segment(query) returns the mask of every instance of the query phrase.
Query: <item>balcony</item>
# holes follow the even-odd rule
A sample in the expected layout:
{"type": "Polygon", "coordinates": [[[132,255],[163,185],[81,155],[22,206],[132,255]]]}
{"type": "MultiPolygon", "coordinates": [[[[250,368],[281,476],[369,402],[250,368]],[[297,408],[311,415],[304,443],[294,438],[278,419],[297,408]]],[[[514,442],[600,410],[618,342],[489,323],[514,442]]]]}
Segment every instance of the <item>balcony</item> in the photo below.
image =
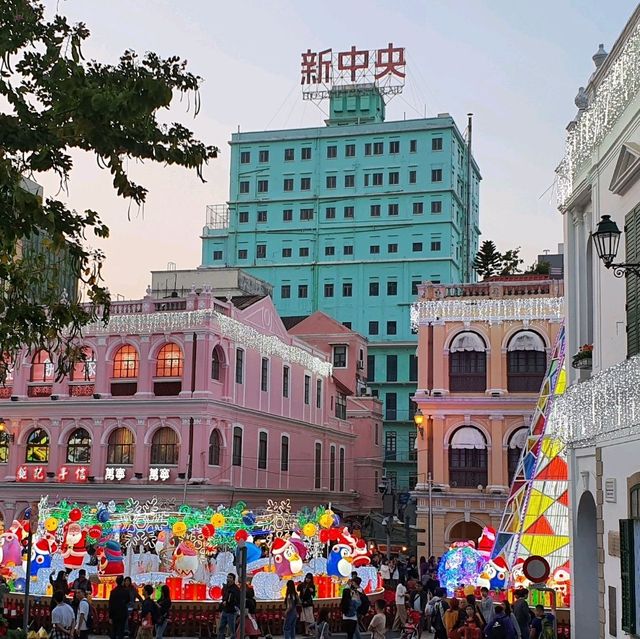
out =
{"type": "Polygon", "coordinates": [[[417,451],[402,451],[384,450],[384,462],[406,463],[413,464],[417,462],[417,451]]]}
{"type": "Polygon", "coordinates": [[[11,396],[13,391],[13,387],[11,386],[4,386],[0,387],[0,399],[9,399],[11,396]]]}
{"type": "Polygon", "coordinates": [[[230,214],[229,207],[225,204],[217,204],[215,205],[208,205],[206,208],[206,228],[209,230],[223,230],[228,229],[229,225],[230,214]]]}
{"type": "Polygon", "coordinates": [[[385,408],[384,415],[385,421],[408,422],[413,423],[413,419],[415,414],[415,409],[403,409],[385,408]]]}

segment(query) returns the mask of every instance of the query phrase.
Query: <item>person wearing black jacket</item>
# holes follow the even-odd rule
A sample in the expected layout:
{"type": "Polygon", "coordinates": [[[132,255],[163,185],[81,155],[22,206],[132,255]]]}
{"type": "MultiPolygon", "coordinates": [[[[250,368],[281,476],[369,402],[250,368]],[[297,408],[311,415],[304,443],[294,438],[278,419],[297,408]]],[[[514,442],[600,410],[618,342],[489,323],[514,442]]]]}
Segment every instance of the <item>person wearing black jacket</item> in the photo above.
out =
{"type": "Polygon", "coordinates": [[[116,577],[116,585],[109,595],[108,612],[112,627],[111,639],[124,639],[126,629],[126,625],[129,613],[128,610],[130,599],[130,594],[123,584],[123,577],[120,575],[116,577]]]}
{"type": "Polygon", "coordinates": [[[240,599],[240,591],[235,581],[235,576],[232,572],[227,575],[227,582],[223,588],[222,600],[220,606],[221,613],[218,628],[218,639],[224,639],[227,626],[229,626],[231,631],[231,637],[234,638],[236,630],[236,618],[239,611],[240,599]]]}

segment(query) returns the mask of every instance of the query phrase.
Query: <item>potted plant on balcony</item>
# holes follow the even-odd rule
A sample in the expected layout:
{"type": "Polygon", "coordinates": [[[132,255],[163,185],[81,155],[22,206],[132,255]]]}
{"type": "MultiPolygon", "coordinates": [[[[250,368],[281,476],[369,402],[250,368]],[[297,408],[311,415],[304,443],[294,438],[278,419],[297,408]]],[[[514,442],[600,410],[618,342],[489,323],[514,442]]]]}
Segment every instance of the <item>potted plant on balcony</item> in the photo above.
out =
{"type": "Polygon", "coordinates": [[[593,344],[585,344],[579,348],[578,352],[573,356],[572,363],[572,367],[576,369],[592,369],[592,360],[593,344]]]}

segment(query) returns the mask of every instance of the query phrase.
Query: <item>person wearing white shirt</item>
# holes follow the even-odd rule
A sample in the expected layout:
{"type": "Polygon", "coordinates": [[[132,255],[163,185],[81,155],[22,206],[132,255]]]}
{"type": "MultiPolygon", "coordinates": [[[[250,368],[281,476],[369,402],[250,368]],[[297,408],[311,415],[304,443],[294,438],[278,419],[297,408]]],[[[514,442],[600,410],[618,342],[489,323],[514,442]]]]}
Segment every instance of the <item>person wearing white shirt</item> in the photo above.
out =
{"type": "Polygon", "coordinates": [[[55,606],[51,612],[52,634],[52,639],[70,639],[73,635],[73,631],[75,623],[75,615],[72,607],[68,604],[62,591],[56,591],[53,595],[55,606]]]}
{"type": "Polygon", "coordinates": [[[75,625],[75,634],[81,639],[88,639],[88,631],[87,622],[90,610],[89,603],[86,598],[85,590],[79,589],[76,592],[76,597],[78,601],[78,606],[75,625]]]}
{"type": "Polygon", "coordinates": [[[396,613],[392,627],[392,629],[403,629],[407,621],[406,601],[407,589],[401,580],[396,587],[395,596],[396,613]]]}

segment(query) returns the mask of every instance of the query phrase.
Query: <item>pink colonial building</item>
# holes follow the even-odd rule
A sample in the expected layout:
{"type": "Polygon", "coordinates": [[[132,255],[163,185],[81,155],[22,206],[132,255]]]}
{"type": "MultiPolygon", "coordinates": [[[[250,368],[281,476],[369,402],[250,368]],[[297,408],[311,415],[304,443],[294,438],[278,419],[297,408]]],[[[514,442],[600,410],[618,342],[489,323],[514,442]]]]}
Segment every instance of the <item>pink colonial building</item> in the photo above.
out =
{"type": "Polygon", "coordinates": [[[96,325],[84,332],[87,362],[77,366],[70,378],[56,383],[50,356],[44,351],[23,358],[6,387],[0,389],[0,511],[6,522],[43,494],[83,502],[148,498],[153,495],[182,501],[185,490],[187,503],[215,505],[241,501],[258,508],[268,500],[289,498],[294,508],[329,503],[342,514],[367,513],[381,505],[376,490],[382,467],[380,442],[381,414],[379,401],[370,397],[355,397],[366,352],[366,340],[325,316],[318,322],[311,318],[298,324],[308,342],[287,331],[268,296],[242,296],[222,301],[206,289],[182,297],[159,300],[147,295],[143,300],[113,303],[109,326],[96,325]],[[325,332],[327,319],[342,336],[341,342],[358,354],[341,367],[339,353],[325,332]]]}

